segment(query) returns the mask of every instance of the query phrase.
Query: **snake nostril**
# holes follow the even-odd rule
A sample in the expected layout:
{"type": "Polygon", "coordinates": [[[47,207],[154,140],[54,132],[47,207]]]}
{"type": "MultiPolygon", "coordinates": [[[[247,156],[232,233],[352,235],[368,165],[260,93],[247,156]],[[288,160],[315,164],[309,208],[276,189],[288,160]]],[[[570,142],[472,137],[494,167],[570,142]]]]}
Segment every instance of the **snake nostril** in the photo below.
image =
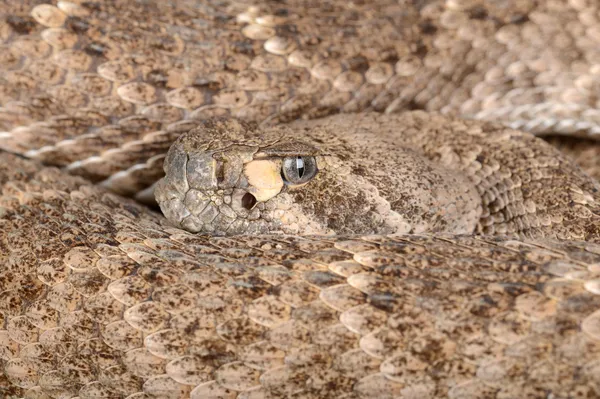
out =
{"type": "Polygon", "coordinates": [[[257,202],[256,198],[251,193],[247,193],[242,197],[241,201],[242,207],[248,210],[252,210],[256,204],[257,202]]]}

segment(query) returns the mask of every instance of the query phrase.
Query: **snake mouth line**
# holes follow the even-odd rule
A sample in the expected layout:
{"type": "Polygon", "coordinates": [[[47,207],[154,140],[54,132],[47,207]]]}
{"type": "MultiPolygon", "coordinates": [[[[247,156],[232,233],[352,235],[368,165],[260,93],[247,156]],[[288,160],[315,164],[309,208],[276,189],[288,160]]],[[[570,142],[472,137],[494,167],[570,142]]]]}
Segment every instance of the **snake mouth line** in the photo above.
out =
{"type": "Polygon", "coordinates": [[[241,197],[241,203],[242,207],[249,211],[253,209],[256,205],[258,201],[254,195],[248,192],[241,197]]]}

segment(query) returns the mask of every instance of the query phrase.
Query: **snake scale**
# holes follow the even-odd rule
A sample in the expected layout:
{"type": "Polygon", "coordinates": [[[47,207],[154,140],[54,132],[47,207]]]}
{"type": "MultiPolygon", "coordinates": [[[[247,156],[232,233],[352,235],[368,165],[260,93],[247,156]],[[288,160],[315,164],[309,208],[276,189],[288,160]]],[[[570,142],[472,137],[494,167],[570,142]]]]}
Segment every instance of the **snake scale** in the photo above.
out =
{"type": "Polygon", "coordinates": [[[0,1],[0,398],[192,398],[196,399],[321,398],[600,398],[600,202],[595,141],[600,129],[600,8],[595,0],[286,0],[251,3],[225,0],[136,1],[0,1]],[[589,174],[545,141],[525,132],[568,136],[555,139],[589,174]],[[169,220],[149,205],[153,192],[169,220]]]}

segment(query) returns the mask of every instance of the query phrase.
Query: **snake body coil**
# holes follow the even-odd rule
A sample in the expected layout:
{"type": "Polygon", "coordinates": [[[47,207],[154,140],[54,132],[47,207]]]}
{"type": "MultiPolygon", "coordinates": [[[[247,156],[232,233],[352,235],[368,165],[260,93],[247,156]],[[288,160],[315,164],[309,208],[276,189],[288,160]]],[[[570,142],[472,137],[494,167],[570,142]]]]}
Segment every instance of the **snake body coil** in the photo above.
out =
{"type": "MultiPolygon", "coordinates": [[[[114,399],[177,398],[273,399],[360,398],[600,398],[600,198],[598,182],[543,140],[517,130],[587,137],[586,152],[596,153],[595,136],[598,132],[599,8],[594,0],[485,0],[269,1],[254,5],[232,1],[0,2],[0,234],[0,398],[114,399]],[[166,217],[126,196],[151,203],[153,191],[166,217]]],[[[599,175],[593,156],[584,163],[590,173],[599,175]]]]}

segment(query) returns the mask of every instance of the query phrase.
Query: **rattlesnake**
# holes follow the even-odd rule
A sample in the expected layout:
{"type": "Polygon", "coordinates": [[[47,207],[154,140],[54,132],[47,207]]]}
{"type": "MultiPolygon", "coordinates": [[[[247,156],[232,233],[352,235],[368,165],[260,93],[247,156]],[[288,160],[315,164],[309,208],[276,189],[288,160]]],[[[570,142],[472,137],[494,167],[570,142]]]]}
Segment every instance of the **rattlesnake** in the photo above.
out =
{"type": "MultiPolygon", "coordinates": [[[[553,147],[528,133],[585,136],[593,146],[598,132],[599,9],[592,0],[506,0],[271,2],[253,5],[231,1],[113,2],[0,3],[0,41],[0,187],[0,393],[3,397],[50,398],[434,398],[590,398],[600,396],[599,184],[553,147]],[[170,220],[134,199],[152,203],[152,190],[170,220]]],[[[586,160],[591,174],[596,173],[594,161],[586,160]]]]}

